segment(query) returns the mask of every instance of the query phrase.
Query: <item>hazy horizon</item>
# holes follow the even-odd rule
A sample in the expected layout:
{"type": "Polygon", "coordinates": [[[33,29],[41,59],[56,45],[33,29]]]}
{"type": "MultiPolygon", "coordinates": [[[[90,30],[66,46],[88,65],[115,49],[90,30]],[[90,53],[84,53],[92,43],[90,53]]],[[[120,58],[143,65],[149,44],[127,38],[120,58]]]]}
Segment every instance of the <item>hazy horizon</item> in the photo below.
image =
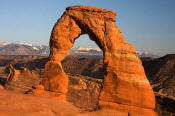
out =
{"type": "MultiPolygon", "coordinates": [[[[171,0],[158,0],[160,1],[146,0],[142,1],[136,0],[130,1],[132,0],[117,0],[119,1],[112,0],[104,1],[106,0],[96,1],[76,0],[72,1],[62,0],[63,1],[52,0],[52,2],[48,0],[29,0],[31,1],[17,0],[13,1],[7,0],[0,0],[0,26],[1,24],[0,33],[0,42],[12,41],[13,42],[26,42],[31,43],[37,45],[43,44],[44,45],[48,45],[52,28],[56,22],[61,16],[65,10],[67,6],[80,5],[89,5],[106,9],[115,11],[117,14],[117,20],[116,24],[121,30],[124,36],[126,41],[134,46],[136,50],[145,51],[158,55],[162,55],[174,53],[175,49],[175,13],[174,14],[175,8],[175,1],[171,0]]],[[[87,35],[83,35],[75,41],[75,46],[91,47],[97,47],[93,42],[89,40],[87,35]]]]}

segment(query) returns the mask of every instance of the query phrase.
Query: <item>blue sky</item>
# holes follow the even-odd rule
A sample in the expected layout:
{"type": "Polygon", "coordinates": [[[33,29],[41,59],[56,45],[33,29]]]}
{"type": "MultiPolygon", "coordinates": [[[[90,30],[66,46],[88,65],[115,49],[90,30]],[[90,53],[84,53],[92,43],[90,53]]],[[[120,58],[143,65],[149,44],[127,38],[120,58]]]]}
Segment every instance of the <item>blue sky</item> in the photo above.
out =
{"type": "MultiPolygon", "coordinates": [[[[64,11],[66,7],[74,5],[89,5],[106,9],[115,11],[117,14],[117,20],[116,24],[120,27],[125,37],[125,40],[133,45],[137,50],[151,52],[160,55],[164,55],[170,53],[175,53],[175,0],[0,0],[0,41],[12,41],[16,42],[21,41],[28,42],[34,44],[41,44],[48,45],[51,31],[57,19],[61,16],[64,11]]],[[[80,45],[86,47],[96,47],[94,43],[88,39],[88,35],[83,35],[75,42],[75,46],[80,45]]]]}

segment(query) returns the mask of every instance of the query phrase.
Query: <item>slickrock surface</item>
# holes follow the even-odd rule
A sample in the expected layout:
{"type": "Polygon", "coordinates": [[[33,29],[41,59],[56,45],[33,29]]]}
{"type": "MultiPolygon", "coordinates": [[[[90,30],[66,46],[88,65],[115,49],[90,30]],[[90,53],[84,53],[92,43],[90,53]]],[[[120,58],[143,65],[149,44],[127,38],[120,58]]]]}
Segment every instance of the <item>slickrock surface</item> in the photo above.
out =
{"type": "Polygon", "coordinates": [[[107,10],[90,6],[71,6],[73,7],[68,7],[62,16],[57,22],[54,27],[51,34],[50,41],[50,49],[51,47],[50,56],[50,61],[46,65],[42,83],[46,90],[57,92],[65,94],[67,92],[68,84],[68,79],[61,66],[61,61],[67,56],[68,52],[73,46],[74,42],[80,35],[84,34],[88,34],[90,39],[96,43],[103,51],[105,70],[103,87],[102,88],[99,99],[99,106],[102,108],[113,108],[117,110],[125,111],[130,115],[141,114],[147,116],[156,115],[153,110],[155,107],[155,97],[151,87],[145,75],[145,73],[140,60],[137,55],[135,49],[130,44],[126,43],[123,36],[121,31],[115,24],[116,19],[116,15],[114,12],[107,10]],[[144,110],[140,110],[141,107],[144,110]]]}
{"type": "Polygon", "coordinates": [[[41,97],[24,94],[14,92],[5,90],[1,90],[0,93],[0,116],[71,116],[81,112],[81,110],[69,103],[64,101],[59,101],[56,99],[52,99],[45,97],[41,97]]]}

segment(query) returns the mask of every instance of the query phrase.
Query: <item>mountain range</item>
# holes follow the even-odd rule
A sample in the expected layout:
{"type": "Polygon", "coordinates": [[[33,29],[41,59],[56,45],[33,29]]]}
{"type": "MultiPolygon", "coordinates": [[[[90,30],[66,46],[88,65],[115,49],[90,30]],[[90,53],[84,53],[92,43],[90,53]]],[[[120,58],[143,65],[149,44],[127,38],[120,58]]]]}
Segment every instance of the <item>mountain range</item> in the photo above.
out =
{"type": "MultiPolygon", "coordinates": [[[[45,45],[35,45],[25,42],[0,42],[0,55],[33,55],[48,56],[49,54],[50,49],[49,46],[45,45]]],[[[73,48],[69,51],[69,55],[73,55],[81,57],[89,57],[102,58],[103,54],[103,53],[100,48],[96,48],[84,47],[78,46],[73,48]]],[[[159,57],[159,56],[153,54],[148,52],[145,52],[137,51],[139,57],[141,57],[147,59],[153,59],[159,57]]]]}
{"type": "Polygon", "coordinates": [[[16,42],[18,43],[10,42],[0,42],[0,54],[3,55],[38,55],[47,56],[49,53],[49,47],[44,45],[38,45],[40,46],[29,44],[31,43],[21,42],[16,42]]]}

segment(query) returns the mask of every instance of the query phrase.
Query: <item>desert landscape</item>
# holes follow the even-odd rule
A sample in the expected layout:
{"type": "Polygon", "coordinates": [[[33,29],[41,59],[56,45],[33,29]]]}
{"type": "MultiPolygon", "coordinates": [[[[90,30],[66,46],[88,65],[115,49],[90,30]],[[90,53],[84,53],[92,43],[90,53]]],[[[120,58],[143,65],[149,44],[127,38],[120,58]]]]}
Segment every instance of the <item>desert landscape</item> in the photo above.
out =
{"type": "MultiPolygon", "coordinates": [[[[1,56],[1,61],[0,59],[1,64],[0,69],[1,74],[0,82],[4,89],[0,91],[1,95],[1,103],[6,101],[6,105],[1,104],[1,112],[4,112],[4,115],[16,114],[17,115],[23,114],[24,115],[31,115],[29,114],[40,115],[71,115],[81,113],[90,112],[94,111],[98,109],[98,98],[103,78],[104,69],[103,68],[103,59],[95,58],[79,58],[76,56],[68,56],[62,61],[62,65],[64,70],[68,76],[69,82],[68,92],[66,96],[69,103],[69,106],[66,102],[65,106],[66,108],[54,109],[56,113],[52,112],[53,109],[51,109],[50,102],[56,102],[55,107],[59,107],[59,104],[65,104],[63,103],[57,100],[52,96],[48,97],[40,97],[28,95],[24,94],[29,90],[32,89],[35,85],[39,84],[44,71],[44,67],[47,61],[49,60],[48,57],[34,56],[28,56],[1,56]],[[12,64],[15,69],[22,71],[25,66],[26,71],[22,73],[22,77],[21,75],[16,82],[7,83],[6,80],[8,73],[8,63],[12,64]],[[23,107],[27,107],[25,108],[17,107],[18,110],[22,109],[24,111],[18,112],[15,105],[13,109],[13,103],[11,100],[16,101],[16,96],[19,96],[18,100],[18,104],[23,105],[19,102],[24,102],[23,107]],[[44,108],[38,108],[38,111],[35,111],[35,107],[39,104],[38,102],[47,104],[44,108]],[[9,102],[12,107],[10,110],[6,109],[9,102]],[[32,72],[33,73],[38,76],[31,76],[32,72]],[[67,109],[67,105],[72,108],[67,109]],[[35,106],[32,110],[29,108],[35,106]],[[13,111],[10,114],[9,110],[13,111]],[[34,103],[33,106],[29,104],[34,103]],[[44,101],[40,101],[41,98],[44,101]],[[45,110],[45,113],[41,113],[45,110]],[[29,100],[31,101],[26,101],[26,99],[29,100]],[[72,111],[73,113],[68,114],[72,111]],[[34,104],[36,102],[38,104],[34,104]],[[69,112],[65,112],[69,110],[69,112]]],[[[142,60],[143,65],[147,76],[152,87],[154,91],[156,99],[156,107],[155,111],[161,116],[168,116],[175,115],[174,108],[175,104],[174,85],[174,81],[175,75],[174,77],[175,68],[174,70],[175,62],[175,54],[171,54],[163,57],[152,60],[142,60]],[[153,64],[157,69],[151,68],[153,64]],[[171,66],[168,66],[170,62],[171,66]]],[[[111,115],[117,115],[116,111],[110,110],[112,111],[104,111],[104,115],[108,112],[112,113],[111,115]]]]}
{"type": "Polygon", "coordinates": [[[50,37],[49,46],[43,45],[33,45],[26,42],[0,42],[0,116],[175,116],[175,54],[167,54],[163,56],[157,55],[147,52],[137,51],[131,44],[127,42],[121,30],[117,25],[117,15],[114,11],[87,5],[76,5],[67,7],[55,24],[51,32],[50,37]],[[83,47],[75,47],[75,44],[79,37],[86,34],[99,48],[83,47]]]}

